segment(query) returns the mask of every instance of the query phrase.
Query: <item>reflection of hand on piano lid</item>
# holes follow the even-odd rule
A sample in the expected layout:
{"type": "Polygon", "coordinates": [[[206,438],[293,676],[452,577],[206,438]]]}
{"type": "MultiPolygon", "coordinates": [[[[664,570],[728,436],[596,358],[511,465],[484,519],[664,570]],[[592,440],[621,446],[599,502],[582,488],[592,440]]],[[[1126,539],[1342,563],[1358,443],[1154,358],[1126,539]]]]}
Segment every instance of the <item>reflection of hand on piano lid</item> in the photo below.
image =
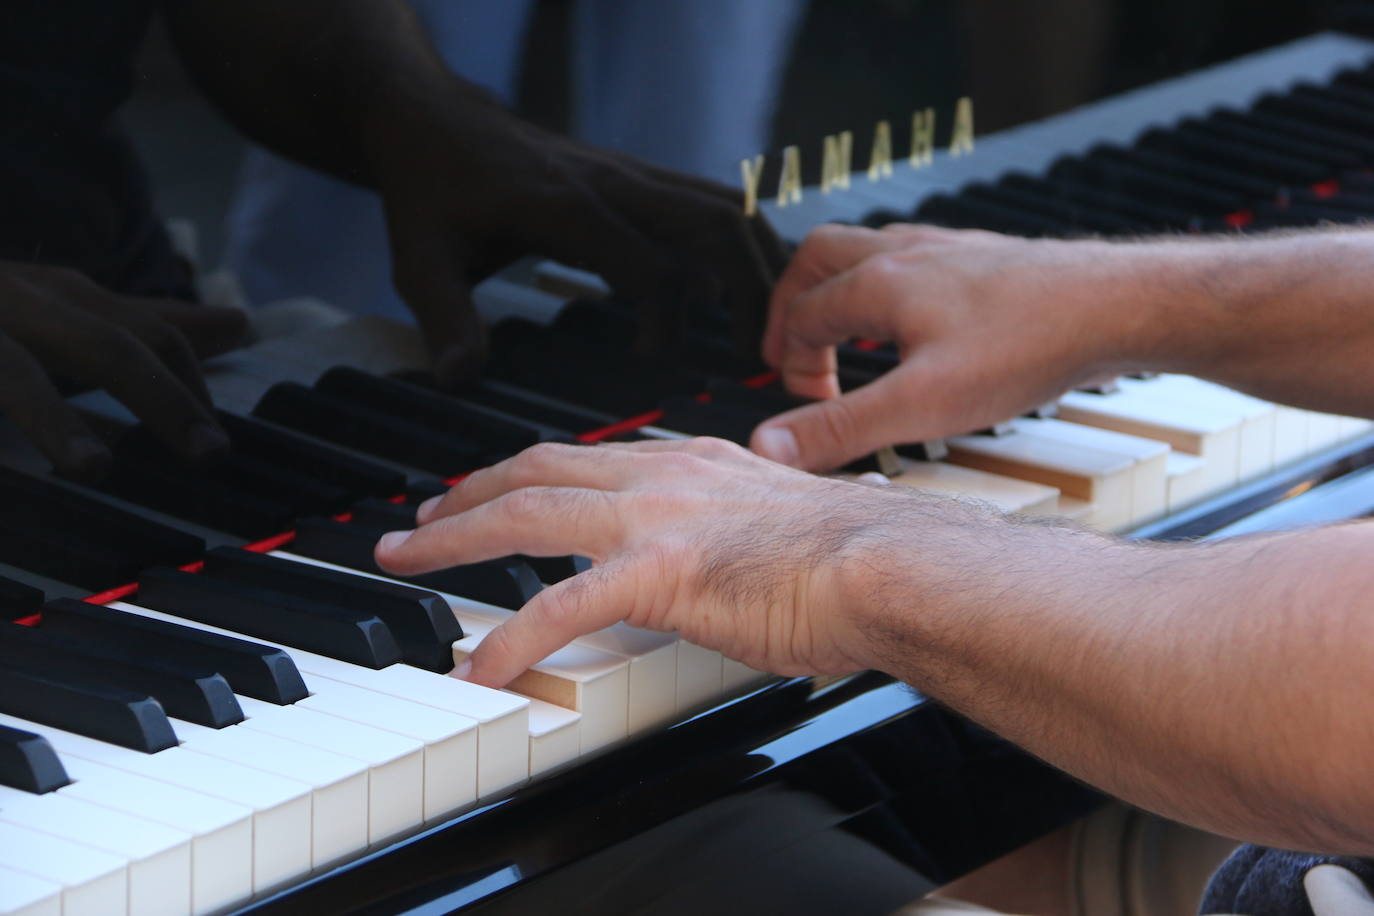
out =
{"type": "Polygon", "coordinates": [[[170,300],[118,295],[101,288],[79,272],[57,267],[0,262],[0,368],[0,410],[64,473],[85,477],[96,473],[109,461],[109,451],[73,408],[63,402],[56,379],[105,388],[145,422],[162,441],[182,455],[195,458],[226,448],[228,443],[213,415],[196,359],[223,352],[239,342],[246,328],[244,314],[234,309],[206,307],[170,300]]]}

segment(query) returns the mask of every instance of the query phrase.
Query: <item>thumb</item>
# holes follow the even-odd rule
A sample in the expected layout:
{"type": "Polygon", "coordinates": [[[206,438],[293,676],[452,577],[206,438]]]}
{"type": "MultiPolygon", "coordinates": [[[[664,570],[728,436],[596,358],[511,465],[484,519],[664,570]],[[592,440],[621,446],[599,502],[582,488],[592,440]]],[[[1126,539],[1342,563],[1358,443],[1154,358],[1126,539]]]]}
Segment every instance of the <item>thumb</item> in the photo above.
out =
{"type": "Polygon", "coordinates": [[[749,442],[753,451],[773,461],[813,472],[833,470],[881,447],[903,441],[915,441],[920,438],[914,430],[903,430],[903,421],[911,415],[910,405],[904,403],[903,389],[894,371],[869,384],[838,397],[813,403],[769,419],[756,428],[749,442]]]}

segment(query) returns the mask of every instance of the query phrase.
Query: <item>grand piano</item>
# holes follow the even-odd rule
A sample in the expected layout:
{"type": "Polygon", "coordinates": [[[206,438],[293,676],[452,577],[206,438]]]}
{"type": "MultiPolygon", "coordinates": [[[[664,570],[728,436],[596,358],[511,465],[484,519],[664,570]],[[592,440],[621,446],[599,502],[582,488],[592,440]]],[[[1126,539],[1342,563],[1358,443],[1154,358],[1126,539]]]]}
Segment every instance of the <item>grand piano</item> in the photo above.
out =
{"type": "MultiPolygon", "coordinates": [[[[760,365],[730,349],[720,316],[704,306],[689,328],[689,348],[669,364],[633,355],[634,314],[589,276],[555,265],[526,265],[481,290],[494,341],[489,376],[455,397],[430,387],[413,330],[375,317],[261,343],[206,367],[235,450],[212,470],[179,467],[98,392],[78,397],[117,442],[115,473],[97,486],[55,480],[10,430],[0,452],[0,607],[6,623],[0,648],[0,913],[408,914],[562,912],[887,912],[1093,810],[1102,797],[905,686],[875,672],[837,679],[775,678],[664,637],[601,634],[503,695],[459,694],[448,646],[478,638],[543,583],[576,573],[578,558],[516,559],[437,575],[406,590],[377,583],[366,545],[454,477],[534,441],[709,434],[738,439],[786,398],[760,365]],[[221,666],[218,714],[181,693],[196,668],[157,667],[170,655],[221,666]],[[245,654],[278,665],[266,688],[235,666],[245,654]]],[[[1069,3],[1036,6],[1019,47],[982,4],[937,11],[924,4],[815,4],[800,10],[780,71],[773,110],[757,178],[762,212],[793,242],[818,223],[918,220],[1037,236],[1240,231],[1365,219],[1374,213],[1374,42],[1328,31],[1312,12],[1131,5],[1097,18],[1069,3]],[[824,137],[853,130],[852,175],[821,190],[824,137]],[[905,123],[929,106],[938,120],[930,162],[907,162],[905,123]],[[975,102],[975,149],[950,150],[958,98],[975,102]],[[890,121],[893,168],[868,175],[877,121],[890,121]],[[789,145],[799,149],[800,194],[781,194],[789,145]],[[1076,50],[1066,60],[1049,6],[1069,18],[1076,50]]],[[[1374,435],[1368,422],[1276,407],[1193,379],[1159,376],[1066,394],[1057,407],[944,442],[901,445],[894,479],[1142,538],[1211,538],[1363,516],[1374,510],[1374,435]]],[[[842,354],[847,382],[859,384],[892,365],[893,353],[861,341],[842,354]]]]}

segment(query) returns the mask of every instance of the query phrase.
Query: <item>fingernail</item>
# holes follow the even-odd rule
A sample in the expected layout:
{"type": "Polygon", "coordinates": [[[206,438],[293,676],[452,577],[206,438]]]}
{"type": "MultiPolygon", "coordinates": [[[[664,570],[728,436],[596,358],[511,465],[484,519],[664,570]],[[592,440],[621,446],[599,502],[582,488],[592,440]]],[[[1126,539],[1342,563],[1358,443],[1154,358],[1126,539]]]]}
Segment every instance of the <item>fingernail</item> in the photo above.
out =
{"type": "Polygon", "coordinates": [[[857,480],[862,483],[875,486],[891,486],[891,480],[883,474],[876,472],[866,472],[858,476],[857,480]]]}
{"type": "Polygon", "coordinates": [[[452,676],[461,680],[467,680],[472,670],[473,666],[470,659],[465,659],[456,665],[452,672],[452,676]]]}
{"type": "Polygon", "coordinates": [[[776,462],[795,467],[799,461],[799,451],[796,439],[793,433],[785,427],[770,427],[759,430],[757,434],[756,449],[759,454],[776,462]]]}
{"type": "Polygon", "coordinates": [[[425,524],[437,508],[442,499],[442,496],[434,496],[422,502],[417,509],[416,517],[419,524],[425,524]]]}
{"type": "Polygon", "coordinates": [[[393,531],[383,535],[379,540],[379,546],[382,552],[388,553],[398,549],[404,544],[414,531],[393,531]]]}
{"type": "Polygon", "coordinates": [[[229,450],[230,442],[226,434],[216,426],[204,421],[195,421],[188,427],[186,440],[188,452],[192,458],[203,459],[229,450]]]}

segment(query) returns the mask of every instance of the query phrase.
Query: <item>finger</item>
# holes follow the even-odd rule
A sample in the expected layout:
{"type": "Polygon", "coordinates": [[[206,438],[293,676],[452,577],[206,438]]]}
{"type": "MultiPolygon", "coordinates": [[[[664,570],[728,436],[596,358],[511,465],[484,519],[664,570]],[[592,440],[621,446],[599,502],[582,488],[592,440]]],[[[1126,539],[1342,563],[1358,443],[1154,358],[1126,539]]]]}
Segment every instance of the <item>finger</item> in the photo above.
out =
{"type": "Polygon", "coordinates": [[[778,328],[774,363],[786,388],[794,394],[816,398],[830,397],[837,391],[835,345],[855,337],[888,340],[898,338],[898,321],[905,317],[902,306],[913,282],[899,263],[884,254],[863,259],[857,266],[826,279],[792,300],[777,318],[778,328]]]}
{"type": "Polygon", "coordinates": [[[109,309],[112,320],[134,333],[148,347],[194,396],[207,406],[212,405],[211,397],[203,377],[197,356],[188,340],[176,326],[151,313],[141,304],[124,302],[115,304],[109,309]]]}
{"type": "Polygon", "coordinates": [[[6,335],[0,333],[0,411],[36,446],[61,474],[83,480],[98,479],[108,467],[111,459],[109,450],[80,417],[78,413],[65,402],[40,365],[27,350],[6,335]]]}
{"type": "Polygon", "coordinates": [[[632,473],[633,456],[589,446],[554,443],[541,443],[493,466],[475,471],[456,484],[440,497],[426,501],[417,511],[417,522],[422,525],[439,518],[464,512],[511,492],[527,487],[568,487],[601,490],[615,489],[627,482],[632,473]]]}
{"type": "Polygon", "coordinates": [[[241,309],[190,304],[164,299],[130,298],[126,300],[146,309],[180,332],[197,358],[204,359],[230,351],[244,343],[248,335],[249,325],[247,314],[241,309]]]}
{"type": "Polygon", "coordinates": [[[470,382],[480,371],[486,357],[486,337],[477,315],[467,271],[468,248],[446,231],[394,213],[388,208],[389,232],[393,261],[393,281],[397,291],[416,318],[430,354],[435,378],[440,387],[451,390],[470,382]]]}
{"type": "Polygon", "coordinates": [[[768,308],[768,324],[763,346],[764,360],[776,368],[782,360],[783,340],[790,317],[790,309],[794,300],[818,286],[851,269],[874,254],[905,247],[907,240],[904,235],[859,227],[830,224],[818,227],[809,234],[773,289],[768,308]]]}
{"type": "Polygon", "coordinates": [[[440,517],[409,532],[390,532],[379,540],[374,556],[381,567],[396,574],[407,576],[514,554],[537,556],[581,555],[596,560],[607,557],[624,537],[614,494],[598,490],[548,486],[523,488],[500,496],[459,514],[440,517]]]}
{"type": "Polygon", "coordinates": [[[914,366],[908,363],[849,393],[787,412],[760,424],[751,438],[751,447],[760,455],[783,464],[814,472],[833,470],[882,446],[923,438],[919,427],[911,422],[912,407],[906,394],[914,366]]]}
{"type": "Polygon", "coordinates": [[[488,634],[455,673],[467,681],[495,688],[503,687],[523,672],[578,637],[606,628],[628,617],[632,607],[623,564],[609,563],[580,573],[541,591],[518,612],[488,634]]]}

